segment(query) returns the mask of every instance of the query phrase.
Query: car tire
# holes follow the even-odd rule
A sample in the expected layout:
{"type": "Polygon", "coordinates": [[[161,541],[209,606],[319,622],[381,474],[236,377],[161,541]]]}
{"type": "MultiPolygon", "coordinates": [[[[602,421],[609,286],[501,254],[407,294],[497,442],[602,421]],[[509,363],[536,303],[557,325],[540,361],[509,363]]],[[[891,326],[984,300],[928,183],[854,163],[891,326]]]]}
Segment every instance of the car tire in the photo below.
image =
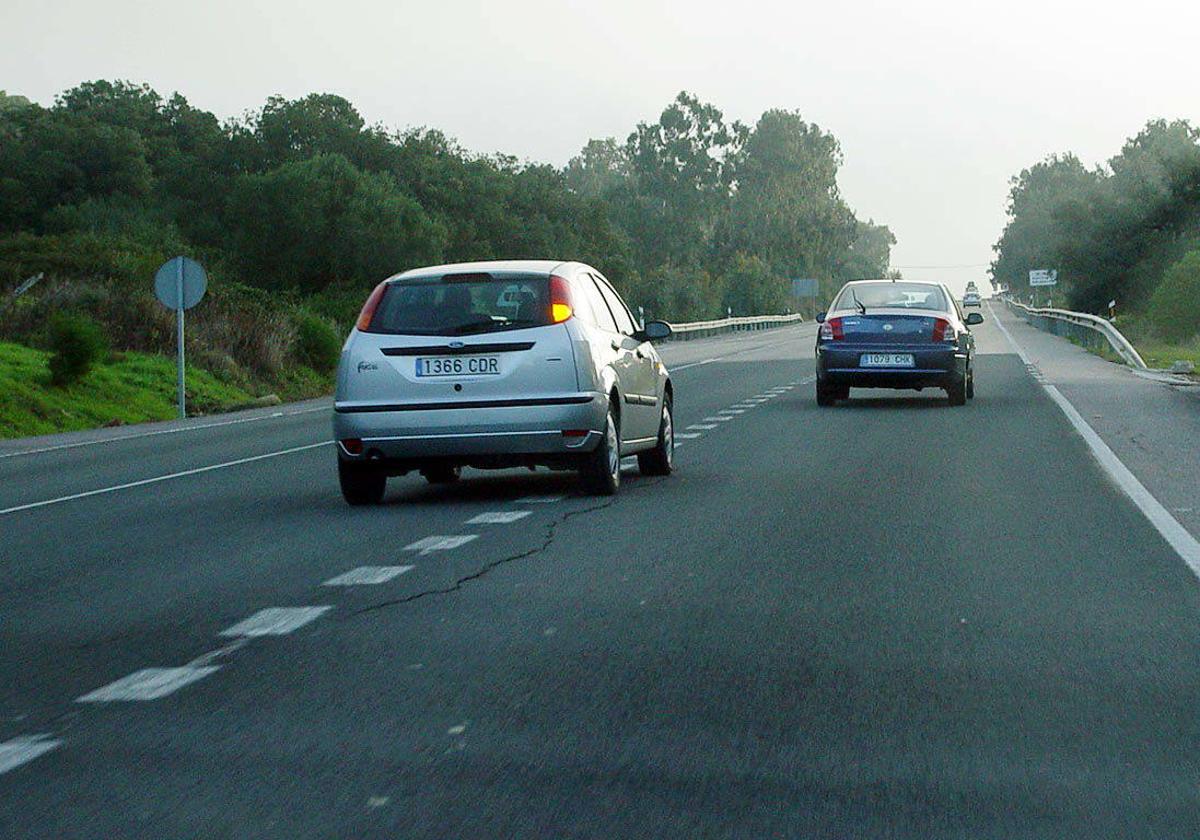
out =
{"type": "Polygon", "coordinates": [[[816,397],[817,405],[823,407],[833,406],[838,399],[847,399],[849,388],[844,389],[834,388],[822,385],[818,382],[816,386],[816,397]]]}
{"type": "Polygon", "coordinates": [[[952,383],[946,388],[950,406],[962,406],[966,404],[967,392],[966,380],[952,383]]]}
{"type": "Polygon", "coordinates": [[[662,413],[657,441],[654,449],[637,454],[640,473],[646,476],[663,476],[670,475],[673,470],[674,433],[673,420],[673,407],[671,398],[664,395],[662,413]]]}
{"type": "Polygon", "coordinates": [[[338,460],[338,478],[344,501],[353,506],[374,505],[381,502],[386,489],[387,477],[385,473],[366,464],[338,460]]]}
{"type": "Polygon", "coordinates": [[[966,392],[965,394],[967,399],[973,399],[975,396],[975,386],[973,372],[968,377],[966,385],[966,392]]]}
{"type": "Polygon", "coordinates": [[[442,465],[421,470],[421,475],[426,479],[428,483],[436,485],[454,483],[460,480],[461,476],[461,467],[456,465],[452,466],[448,466],[442,465]]]}
{"type": "Polygon", "coordinates": [[[611,405],[607,410],[606,426],[600,442],[592,452],[585,456],[583,464],[580,470],[582,480],[588,492],[594,495],[614,495],[620,487],[620,440],[619,425],[611,405]]]}

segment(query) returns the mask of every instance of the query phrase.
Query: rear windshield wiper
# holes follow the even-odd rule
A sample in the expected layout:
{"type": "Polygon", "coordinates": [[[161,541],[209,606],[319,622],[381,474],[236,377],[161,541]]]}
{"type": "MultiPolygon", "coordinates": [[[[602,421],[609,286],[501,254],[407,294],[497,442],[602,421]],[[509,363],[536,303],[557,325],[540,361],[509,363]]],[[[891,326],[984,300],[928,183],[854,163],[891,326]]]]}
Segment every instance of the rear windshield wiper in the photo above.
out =
{"type": "Polygon", "coordinates": [[[479,320],[456,326],[447,331],[447,335],[462,335],[484,331],[511,329],[526,326],[537,326],[540,322],[532,320],[497,320],[490,318],[486,320],[479,320]]]}
{"type": "Polygon", "coordinates": [[[861,314],[865,315],[867,312],[865,305],[858,299],[855,293],[851,290],[851,295],[853,300],[855,304],[859,307],[861,314]]]}

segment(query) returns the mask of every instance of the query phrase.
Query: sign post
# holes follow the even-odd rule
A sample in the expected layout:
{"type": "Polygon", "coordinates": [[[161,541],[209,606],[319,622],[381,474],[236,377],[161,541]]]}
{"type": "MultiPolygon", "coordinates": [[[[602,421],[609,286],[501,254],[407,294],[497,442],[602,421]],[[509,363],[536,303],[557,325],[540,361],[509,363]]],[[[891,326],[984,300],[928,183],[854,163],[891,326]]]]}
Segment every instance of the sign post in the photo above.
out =
{"type": "Polygon", "coordinates": [[[799,302],[806,299],[809,303],[810,315],[815,316],[816,302],[819,295],[819,281],[814,278],[791,278],[792,296],[799,302]]]}
{"type": "Polygon", "coordinates": [[[179,418],[186,418],[185,374],[184,311],[196,305],[204,296],[207,285],[207,276],[200,264],[186,257],[178,256],[164,263],[158,270],[155,277],[155,295],[164,306],[176,310],[177,342],[177,383],[179,418]]]}

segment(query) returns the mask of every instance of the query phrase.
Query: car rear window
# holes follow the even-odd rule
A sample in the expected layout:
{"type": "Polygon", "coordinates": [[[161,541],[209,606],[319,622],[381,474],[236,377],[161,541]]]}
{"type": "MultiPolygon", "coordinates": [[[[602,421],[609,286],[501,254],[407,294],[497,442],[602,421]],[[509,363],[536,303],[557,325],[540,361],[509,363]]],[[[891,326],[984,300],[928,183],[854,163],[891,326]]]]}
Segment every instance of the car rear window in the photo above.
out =
{"type": "Polygon", "coordinates": [[[389,284],[367,331],[374,333],[447,336],[478,334],[545,325],[551,323],[548,301],[548,277],[544,275],[497,275],[475,273],[403,280],[389,284]]]}
{"type": "Polygon", "coordinates": [[[849,310],[860,309],[860,304],[868,309],[881,307],[927,309],[942,311],[948,311],[948,305],[945,297],[937,286],[929,284],[896,282],[881,282],[848,286],[842,291],[834,308],[838,310],[849,310]]]}

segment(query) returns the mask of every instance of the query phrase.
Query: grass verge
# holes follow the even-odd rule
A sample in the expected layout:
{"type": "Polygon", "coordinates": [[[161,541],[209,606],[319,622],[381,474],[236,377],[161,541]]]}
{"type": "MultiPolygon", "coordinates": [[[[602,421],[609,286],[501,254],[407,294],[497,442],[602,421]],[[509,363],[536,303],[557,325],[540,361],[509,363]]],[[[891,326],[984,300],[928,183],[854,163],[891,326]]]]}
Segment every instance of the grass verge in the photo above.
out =
{"type": "MultiPolygon", "coordinates": [[[[107,362],[97,365],[76,384],[62,388],[51,385],[47,364],[50,353],[13,343],[0,341],[0,438],[13,438],[175,418],[176,414],[176,371],[174,357],[134,352],[116,353],[107,362]]],[[[187,373],[188,414],[211,414],[249,405],[257,396],[242,386],[227,383],[205,370],[188,365],[187,373]]],[[[307,368],[295,368],[270,389],[285,401],[323,395],[330,391],[330,379],[307,368]]]]}

